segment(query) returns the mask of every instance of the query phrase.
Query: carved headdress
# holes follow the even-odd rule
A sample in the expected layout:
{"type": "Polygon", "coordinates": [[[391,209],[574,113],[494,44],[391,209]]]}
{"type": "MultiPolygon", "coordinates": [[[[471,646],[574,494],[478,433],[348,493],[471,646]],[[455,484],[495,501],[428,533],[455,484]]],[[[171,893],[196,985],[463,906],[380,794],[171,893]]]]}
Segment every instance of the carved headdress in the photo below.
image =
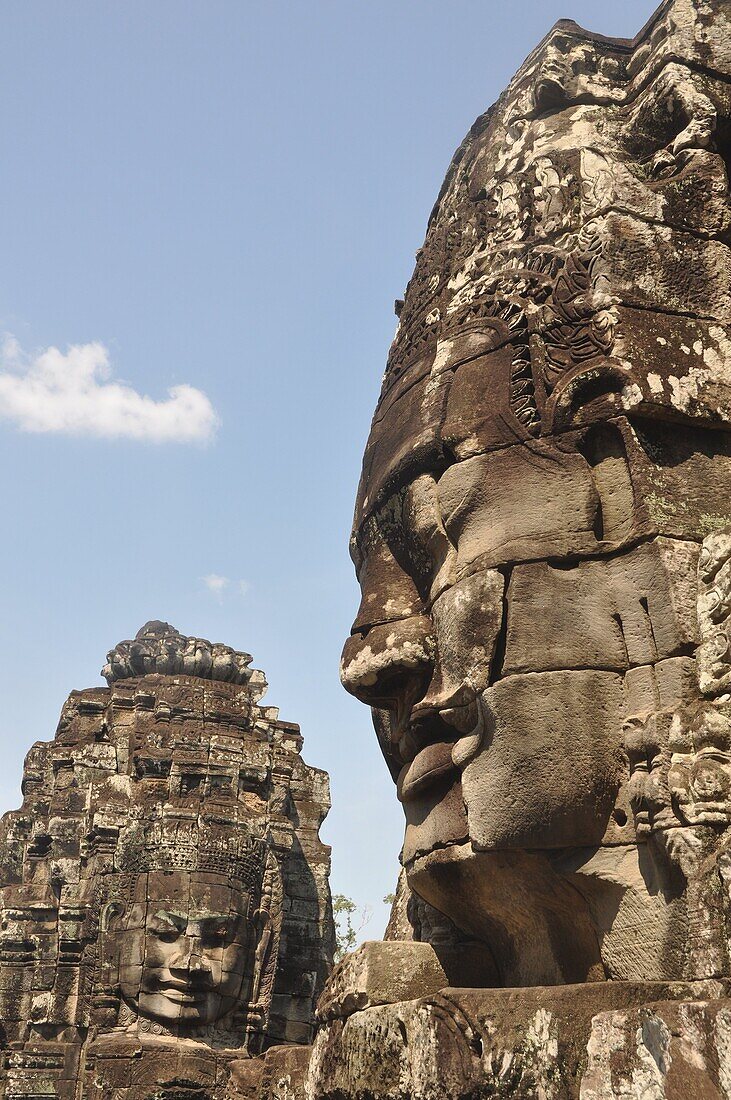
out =
{"type": "Polygon", "coordinates": [[[262,834],[249,831],[241,822],[225,829],[220,826],[216,828],[190,820],[163,819],[145,827],[131,827],[120,839],[116,861],[118,871],[136,873],[157,870],[212,873],[226,876],[248,891],[255,898],[260,894],[267,858],[267,841],[262,834]]]}

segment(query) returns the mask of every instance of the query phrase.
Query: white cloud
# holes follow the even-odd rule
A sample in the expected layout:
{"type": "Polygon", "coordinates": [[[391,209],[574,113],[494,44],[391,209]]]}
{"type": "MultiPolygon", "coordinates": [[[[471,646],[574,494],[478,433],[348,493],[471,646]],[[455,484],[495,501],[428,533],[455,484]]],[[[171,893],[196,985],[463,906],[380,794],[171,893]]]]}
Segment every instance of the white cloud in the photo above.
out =
{"type": "Polygon", "coordinates": [[[35,355],[25,354],[14,337],[7,335],[0,350],[0,416],[26,432],[53,433],[111,439],[127,439],[157,443],[205,443],[213,438],[219,422],[215,410],[204,392],[186,384],[171,387],[165,400],[157,401],[114,379],[107,348],[99,342],[70,346],[65,353],[53,346],[35,355]]]}
{"type": "Polygon", "coordinates": [[[214,573],[210,573],[202,578],[204,584],[209,591],[220,598],[229,584],[229,578],[214,573]]]}
{"type": "MultiPolygon", "coordinates": [[[[210,573],[202,578],[203,584],[220,602],[226,589],[228,589],[232,583],[228,577],[214,573],[210,573]]],[[[241,597],[246,596],[250,589],[250,583],[243,579],[236,582],[236,590],[241,597]]]]}

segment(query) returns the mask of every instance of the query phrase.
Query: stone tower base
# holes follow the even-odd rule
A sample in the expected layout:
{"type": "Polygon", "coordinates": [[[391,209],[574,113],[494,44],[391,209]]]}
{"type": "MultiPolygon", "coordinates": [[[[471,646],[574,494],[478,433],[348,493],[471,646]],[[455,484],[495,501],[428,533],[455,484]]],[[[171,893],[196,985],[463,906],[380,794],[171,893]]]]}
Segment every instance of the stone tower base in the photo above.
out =
{"type": "Polygon", "coordinates": [[[719,1100],[731,1097],[731,982],[607,982],[546,988],[494,989],[441,988],[407,1000],[398,1000],[399,989],[416,982],[420,973],[427,985],[440,971],[436,956],[430,965],[424,955],[433,949],[422,943],[367,944],[339,965],[319,1004],[323,1017],[300,1094],[314,1100],[572,1100],[719,1100]],[[394,974],[393,1001],[387,1004],[386,972],[394,974]]]}

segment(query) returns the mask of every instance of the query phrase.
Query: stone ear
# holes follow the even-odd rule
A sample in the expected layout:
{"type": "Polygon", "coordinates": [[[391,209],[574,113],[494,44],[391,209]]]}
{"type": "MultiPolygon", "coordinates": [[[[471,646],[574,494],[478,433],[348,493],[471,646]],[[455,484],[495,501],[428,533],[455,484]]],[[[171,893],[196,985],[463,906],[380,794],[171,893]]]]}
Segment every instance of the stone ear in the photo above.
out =
{"type": "Polygon", "coordinates": [[[111,901],[102,910],[100,925],[102,931],[106,931],[110,929],[111,923],[125,914],[125,905],[118,901],[111,901]]]}
{"type": "Polygon", "coordinates": [[[262,976],[265,970],[272,942],[272,926],[271,917],[267,909],[258,908],[253,915],[253,922],[255,943],[252,987],[250,997],[252,1004],[258,1000],[262,976]]]}

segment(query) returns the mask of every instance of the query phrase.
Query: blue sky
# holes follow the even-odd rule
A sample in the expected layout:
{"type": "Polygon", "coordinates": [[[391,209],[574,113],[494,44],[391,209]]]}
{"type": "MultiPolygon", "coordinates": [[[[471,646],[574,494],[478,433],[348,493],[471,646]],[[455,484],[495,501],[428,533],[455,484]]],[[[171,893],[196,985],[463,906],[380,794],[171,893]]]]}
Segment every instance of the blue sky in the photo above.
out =
{"type": "Polygon", "coordinates": [[[71,689],[96,685],[106,650],[152,617],[249,651],[270,680],[267,701],[303,727],[306,759],[331,773],[333,808],[322,835],[334,847],[332,888],[374,908],[369,933],[380,936],[387,912],[380,898],[394,887],[402,830],[401,814],[365,709],[345,694],[336,677],[339,653],[359,600],[346,543],[362,452],[394,326],[393,301],[402,294],[450,156],[476,116],[494,100],[522,60],[558,17],[571,18],[604,34],[634,35],[656,6],[644,0],[266,0],[124,0],[7,0],[0,15],[3,42],[0,93],[4,155],[0,184],[3,254],[0,279],[0,489],[6,520],[0,547],[0,620],[3,624],[0,810],[18,806],[22,759],[33,741],[52,739],[62,702],[71,689]]]}

